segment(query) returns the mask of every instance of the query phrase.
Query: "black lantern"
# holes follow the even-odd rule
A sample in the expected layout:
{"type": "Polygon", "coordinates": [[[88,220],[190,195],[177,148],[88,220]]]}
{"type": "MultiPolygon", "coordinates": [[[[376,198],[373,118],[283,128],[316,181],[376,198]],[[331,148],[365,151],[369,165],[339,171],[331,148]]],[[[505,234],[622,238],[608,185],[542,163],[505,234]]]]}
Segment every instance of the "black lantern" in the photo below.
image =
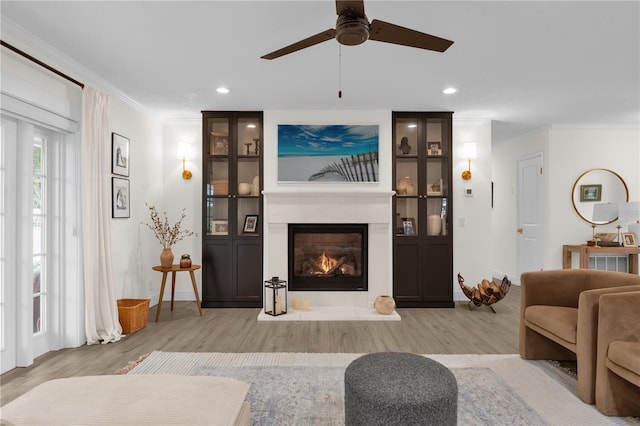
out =
{"type": "Polygon", "coordinates": [[[276,316],[288,313],[287,312],[287,288],[286,281],[280,279],[276,275],[269,280],[265,280],[265,314],[276,316]]]}

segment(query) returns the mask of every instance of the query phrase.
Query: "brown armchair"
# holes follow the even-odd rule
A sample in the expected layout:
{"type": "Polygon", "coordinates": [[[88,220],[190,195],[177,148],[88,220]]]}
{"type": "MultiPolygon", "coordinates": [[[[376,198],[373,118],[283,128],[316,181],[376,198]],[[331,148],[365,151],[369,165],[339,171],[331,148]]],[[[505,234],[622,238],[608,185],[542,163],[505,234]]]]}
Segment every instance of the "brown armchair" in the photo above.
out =
{"type": "Polygon", "coordinates": [[[596,379],[596,406],[603,414],[621,416],[640,416],[640,292],[623,293],[603,295],[600,299],[599,308],[596,379]]]}
{"type": "Polygon", "coordinates": [[[520,356],[525,359],[566,360],[577,360],[578,392],[579,399],[591,404],[595,402],[595,385],[597,328],[599,299],[602,294],[633,291],[640,291],[640,276],[626,273],[583,269],[565,269],[523,273],[521,277],[521,298],[519,348],[520,356]]]}

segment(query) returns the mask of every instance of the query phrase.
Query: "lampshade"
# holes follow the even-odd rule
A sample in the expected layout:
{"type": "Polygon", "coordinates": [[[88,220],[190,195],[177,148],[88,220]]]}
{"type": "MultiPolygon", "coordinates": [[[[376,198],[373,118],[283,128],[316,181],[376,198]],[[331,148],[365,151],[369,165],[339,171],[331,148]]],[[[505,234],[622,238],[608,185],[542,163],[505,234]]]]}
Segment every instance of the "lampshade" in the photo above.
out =
{"type": "Polygon", "coordinates": [[[618,204],[618,217],[621,222],[632,222],[640,220],[640,201],[631,201],[633,202],[621,203],[618,204]]]}
{"type": "Polygon", "coordinates": [[[177,151],[177,158],[181,160],[185,158],[187,159],[191,158],[191,148],[190,144],[185,142],[182,142],[178,144],[177,151]]]}
{"type": "Polygon", "coordinates": [[[464,143],[463,148],[463,158],[467,159],[471,159],[475,160],[476,159],[477,151],[477,147],[476,143],[471,142],[469,143],[464,143]]]}
{"type": "Polygon", "coordinates": [[[594,205],[592,220],[598,222],[610,222],[614,220],[618,217],[618,203],[599,203],[594,205]]]}

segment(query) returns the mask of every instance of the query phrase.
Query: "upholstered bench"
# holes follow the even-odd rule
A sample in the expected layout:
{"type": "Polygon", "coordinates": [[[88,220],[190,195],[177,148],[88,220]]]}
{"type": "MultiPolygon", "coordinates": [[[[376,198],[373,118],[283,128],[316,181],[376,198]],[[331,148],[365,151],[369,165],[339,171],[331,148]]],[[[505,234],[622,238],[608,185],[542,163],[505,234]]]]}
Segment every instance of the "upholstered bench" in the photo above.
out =
{"type": "Polygon", "coordinates": [[[104,425],[108,424],[129,425],[249,425],[249,406],[245,399],[250,385],[231,378],[160,375],[106,375],[102,376],[87,376],[52,380],[39,385],[1,408],[2,424],[104,425]]]}
{"type": "Polygon", "coordinates": [[[441,364],[431,359],[409,353],[385,352],[365,355],[354,360],[345,371],[345,426],[360,425],[457,425],[457,405],[458,391],[457,382],[452,372],[441,364]]]}

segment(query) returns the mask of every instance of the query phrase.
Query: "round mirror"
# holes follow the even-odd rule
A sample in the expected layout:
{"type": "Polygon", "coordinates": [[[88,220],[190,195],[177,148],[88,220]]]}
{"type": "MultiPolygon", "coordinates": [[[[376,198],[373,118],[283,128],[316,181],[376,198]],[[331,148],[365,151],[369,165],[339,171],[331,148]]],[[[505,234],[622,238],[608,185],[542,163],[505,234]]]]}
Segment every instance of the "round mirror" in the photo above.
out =
{"type": "Polygon", "coordinates": [[[575,211],[582,219],[591,224],[600,225],[611,223],[618,219],[617,210],[617,203],[628,202],[629,196],[627,185],[621,177],[616,173],[607,169],[596,168],[588,170],[579,176],[575,182],[572,189],[572,201],[575,211]],[[602,203],[611,203],[611,206],[603,206],[602,203]],[[600,205],[594,210],[595,205],[600,205]]]}

